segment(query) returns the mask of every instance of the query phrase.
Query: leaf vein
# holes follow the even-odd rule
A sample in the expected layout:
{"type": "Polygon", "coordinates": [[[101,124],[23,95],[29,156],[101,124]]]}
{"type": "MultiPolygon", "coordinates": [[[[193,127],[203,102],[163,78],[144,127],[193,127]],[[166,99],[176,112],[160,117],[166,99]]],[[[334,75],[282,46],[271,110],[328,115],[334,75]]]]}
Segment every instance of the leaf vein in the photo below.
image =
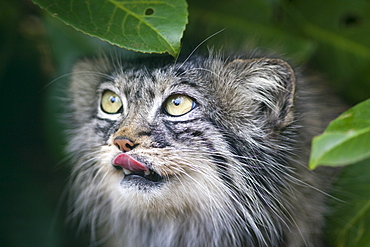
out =
{"type": "MultiPolygon", "coordinates": [[[[107,0],[110,2],[118,8],[137,19],[139,22],[139,24],[142,23],[144,24],[152,30],[157,33],[160,38],[164,41],[171,50],[172,53],[176,53],[174,48],[171,44],[171,43],[166,40],[167,39],[163,37],[162,33],[145,20],[135,13],[131,11],[122,4],[119,4],[123,2],[120,2],[112,0],[107,0]]],[[[139,31],[138,29],[138,34],[140,35],[139,31]]],[[[140,36],[142,40],[143,40],[141,36],[140,36]]]]}

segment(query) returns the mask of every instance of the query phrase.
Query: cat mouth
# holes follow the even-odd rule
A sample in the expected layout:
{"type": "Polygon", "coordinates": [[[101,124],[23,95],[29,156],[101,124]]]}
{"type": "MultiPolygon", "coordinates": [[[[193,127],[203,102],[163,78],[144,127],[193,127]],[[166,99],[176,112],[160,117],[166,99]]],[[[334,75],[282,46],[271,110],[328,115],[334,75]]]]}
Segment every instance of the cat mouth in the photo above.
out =
{"type": "Polygon", "coordinates": [[[157,187],[161,185],[164,181],[164,177],[160,175],[156,172],[148,167],[144,162],[141,162],[126,153],[122,153],[117,155],[113,161],[113,166],[118,170],[122,170],[124,175],[123,179],[122,179],[120,184],[123,186],[136,186],[140,189],[147,189],[153,187],[157,187]]]}

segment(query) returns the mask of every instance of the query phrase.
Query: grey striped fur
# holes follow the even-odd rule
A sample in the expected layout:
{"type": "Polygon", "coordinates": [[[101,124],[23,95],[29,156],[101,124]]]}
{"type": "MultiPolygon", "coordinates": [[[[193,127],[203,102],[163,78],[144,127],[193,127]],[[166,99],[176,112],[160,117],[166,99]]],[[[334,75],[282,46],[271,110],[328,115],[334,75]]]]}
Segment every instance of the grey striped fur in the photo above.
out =
{"type": "Polygon", "coordinates": [[[105,57],[81,61],[74,68],[70,89],[71,109],[71,125],[68,152],[73,154],[73,172],[71,200],[73,204],[72,215],[79,218],[82,226],[88,226],[91,231],[91,246],[102,244],[113,246],[280,246],[288,247],[321,246],[325,191],[329,183],[326,170],[310,171],[307,167],[310,139],[321,131],[333,116],[333,108],[324,105],[324,98],[318,82],[296,78],[292,68],[285,62],[279,59],[234,57],[224,58],[218,54],[206,57],[196,56],[185,62],[167,62],[160,59],[149,62],[144,60],[123,62],[105,57]],[[113,158],[121,152],[112,142],[118,136],[127,137],[135,143],[135,148],[127,152],[163,178],[156,186],[149,186],[121,183],[124,173],[112,165],[113,158]],[[195,100],[196,106],[187,114],[177,117],[170,116],[163,109],[164,101],[172,94],[184,94],[195,100]],[[111,90],[121,97],[123,104],[122,114],[107,114],[100,109],[101,94],[106,90],[111,90]]]}

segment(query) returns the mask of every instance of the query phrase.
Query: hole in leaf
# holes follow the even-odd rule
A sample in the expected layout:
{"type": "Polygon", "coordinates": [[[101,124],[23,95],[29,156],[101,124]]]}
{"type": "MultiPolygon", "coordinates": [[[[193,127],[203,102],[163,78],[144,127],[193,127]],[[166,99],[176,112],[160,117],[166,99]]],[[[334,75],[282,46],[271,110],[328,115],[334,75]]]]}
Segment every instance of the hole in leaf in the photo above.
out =
{"type": "Polygon", "coordinates": [[[154,14],[154,9],[150,8],[147,8],[145,11],[145,15],[149,16],[154,14]]]}
{"type": "Polygon", "coordinates": [[[342,19],[342,22],[344,26],[349,27],[355,26],[360,24],[361,20],[361,19],[358,15],[352,14],[347,14],[349,15],[345,15],[342,19]]]}

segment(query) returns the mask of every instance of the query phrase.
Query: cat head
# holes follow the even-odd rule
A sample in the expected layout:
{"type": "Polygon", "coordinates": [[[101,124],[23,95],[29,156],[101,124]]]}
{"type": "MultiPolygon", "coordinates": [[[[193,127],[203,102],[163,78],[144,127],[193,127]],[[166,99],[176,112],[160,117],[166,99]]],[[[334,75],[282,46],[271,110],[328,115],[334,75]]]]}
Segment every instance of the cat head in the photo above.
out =
{"type": "MultiPolygon", "coordinates": [[[[279,193],[279,186],[283,186],[288,169],[286,163],[281,162],[279,147],[288,148],[287,138],[282,138],[286,130],[294,121],[295,78],[291,67],[282,60],[265,58],[253,59],[223,59],[216,56],[206,58],[198,57],[183,63],[158,63],[153,66],[127,62],[116,63],[107,59],[83,60],[75,66],[70,90],[73,125],[68,151],[74,154],[74,186],[77,191],[74,196],[75,209],[86,216],[92,211],[100,211],[92,221],[104,223],[109,218],[117,219],[125,215],[130,218],[153,219],[174,215],[178,218],[200,215],[222,219],[239,217],[240,221],[250,221],[249,225],[256,228],[258,224],[265,224],[266,213],[260,209],[267,206],[265,194],[279,193]]],[[[271,205],[279,205],[278,196],[269,198],[271,205]]]]}

